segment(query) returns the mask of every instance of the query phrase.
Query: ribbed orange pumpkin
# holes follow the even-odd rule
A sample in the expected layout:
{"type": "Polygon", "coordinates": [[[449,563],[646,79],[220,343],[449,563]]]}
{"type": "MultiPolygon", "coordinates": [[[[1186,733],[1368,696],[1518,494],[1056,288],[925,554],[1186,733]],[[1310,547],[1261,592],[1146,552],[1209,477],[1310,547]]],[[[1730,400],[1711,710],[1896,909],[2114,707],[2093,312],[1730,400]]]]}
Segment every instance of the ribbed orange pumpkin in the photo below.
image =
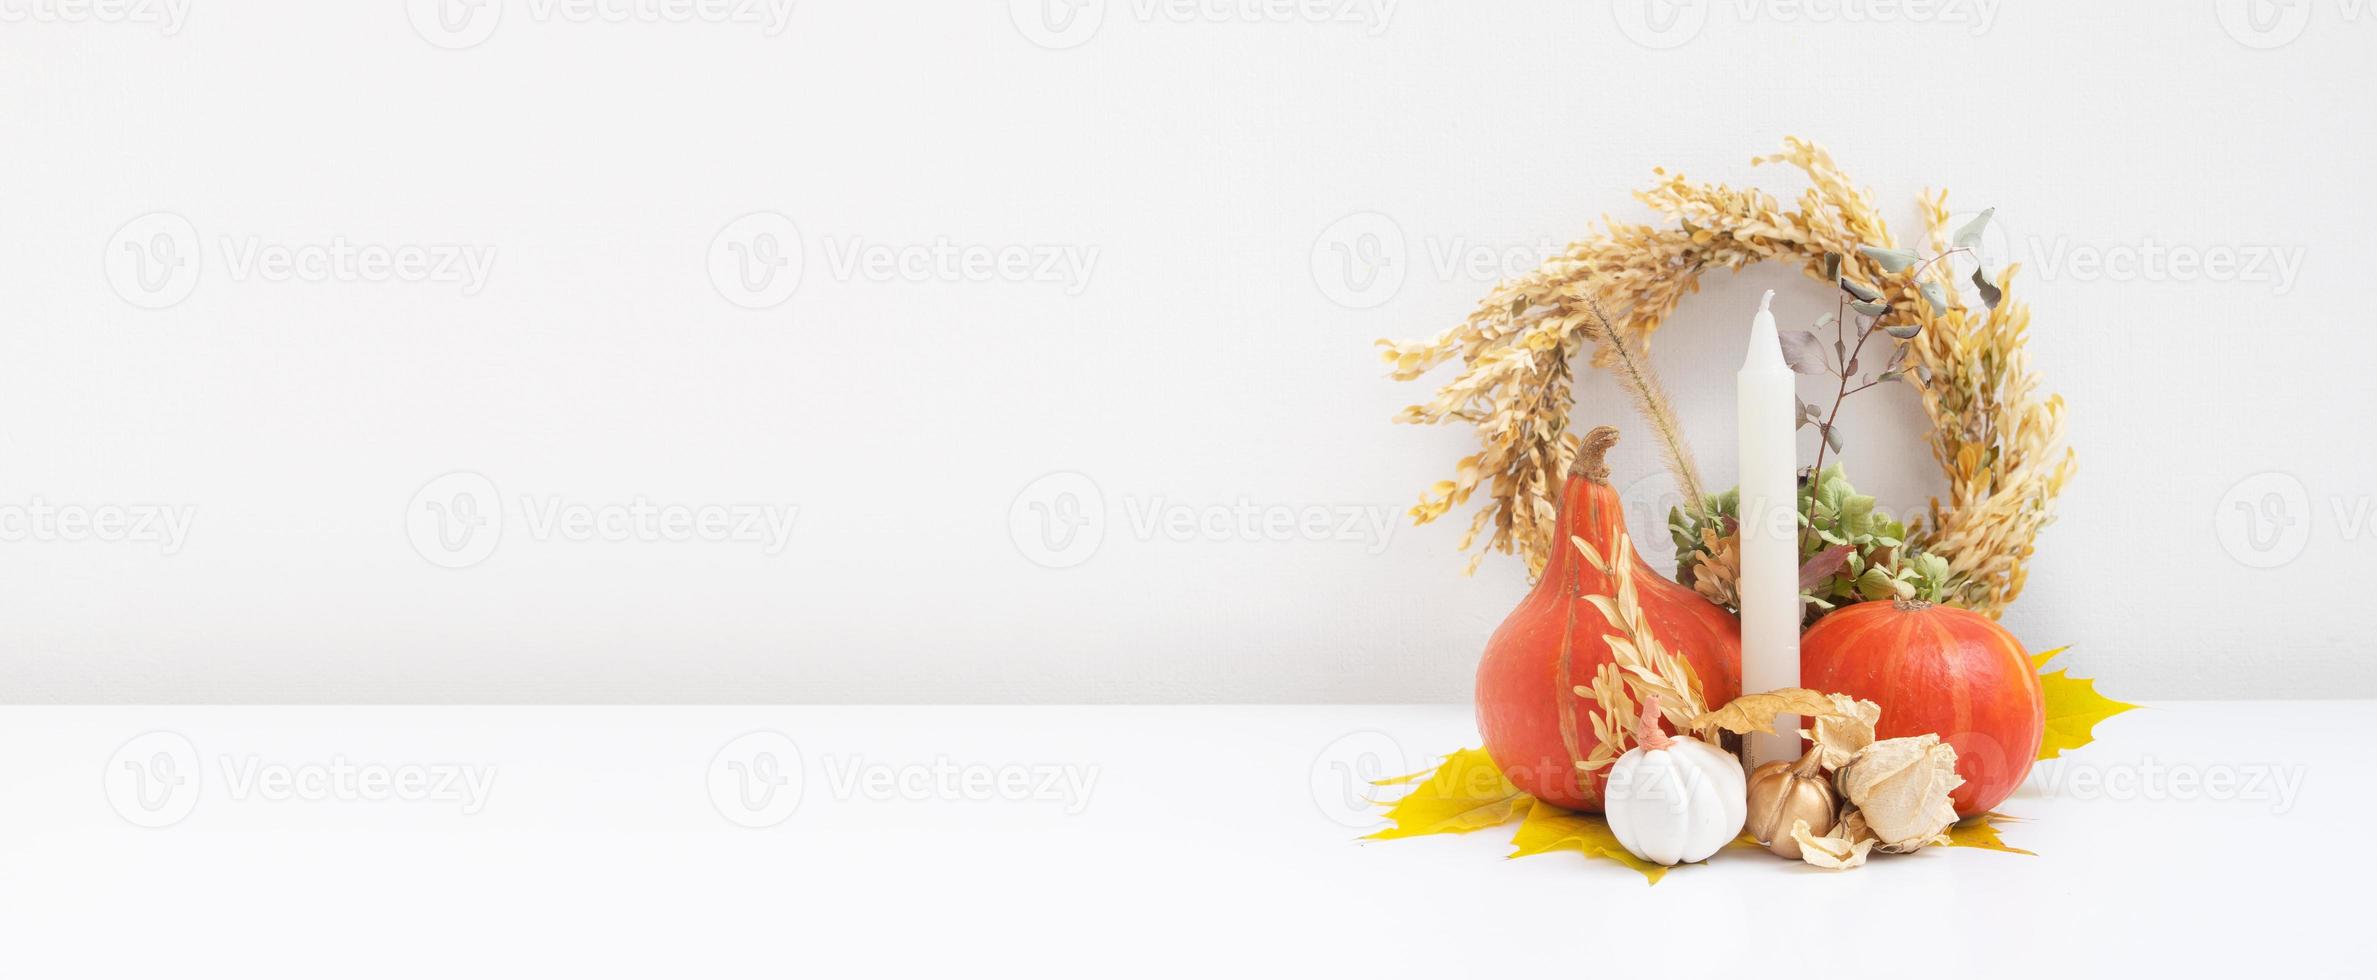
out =
{"type": "MultiPolygon", "coordinates": [[[[1602,638],[1618,632],[1585,597],[1616,594],[1616,581],[1584,561],[1569,539],[1578,536],[1608,556],[1625,530],[1619,497],[1607,483],[1606,452],[1617,442],[1617,429],[1604,426],[1589,433],[1566,481],[1557,520],[1557,543],[1536,586],[1492,636],[1480,664],[1476,689],[1478,724],[1489,755],[1515,785],[1539,799],[1573,810],[1599,813],[1607,769],[1584,780],[1574,766],[1596,743],[1589,723],[1596,704],[1572,692],[1613,659],[1602,638]]],[[[1663,577],[1630,548],[1633,581],[1648,628],[1664,646],[1691,662],[1709,706],[1726,704],[1739,694],[1740,648],[1738,620],[1692,590],[1663,577]]]]}
{"type": "Polygon", "coordinates": [[[2027,776],[2043,739],[2044,706],[2040,682],[2021,643],[1991,619],[1972,611],[1915,600],[1884,600],[1856,604],[1828,614],[1802,635],[1802,686],[1873,701],[1882,708],[1876,737],[1891,738],[1937,733],[1956,750],[1958,771],[1965,781],[1950,797],[1960,817],[1986,812],[2004,800],[2027,776]]]}

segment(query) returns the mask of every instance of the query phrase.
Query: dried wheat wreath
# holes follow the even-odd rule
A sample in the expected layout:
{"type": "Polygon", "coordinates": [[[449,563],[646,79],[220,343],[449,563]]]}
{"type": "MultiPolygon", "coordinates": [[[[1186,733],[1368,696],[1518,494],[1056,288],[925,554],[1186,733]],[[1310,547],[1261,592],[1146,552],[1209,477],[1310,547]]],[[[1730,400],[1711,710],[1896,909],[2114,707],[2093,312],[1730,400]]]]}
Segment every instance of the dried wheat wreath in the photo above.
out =
{"type": "MultiPolygon", "coordinates": [[[[1463,323],[1427,341],[1380,341],[1396,380],[1412,380],[1457,356],[1463,368],[1429,403],[1407,407],[1397,421],[1420,424],[1473,423],[1481,450],[1460,460],[1453,477],[1429,487],[1411,513],[1415,523],[1428,523],[1467,501],[1482,482],[1488,494],[1458,546],[1468,551],[1491,520],[1493,532],[1469,563],[1472,570],[1488,549],[1520,554],[1538,574],[1551,547],[1559,486],[1579,446],[1570,432],[1572,363],[1592,343],[1595,367],[1616,367],[1622,351],[1642,352],[1665,318],[1710,268],[1737,270],[1767,259],[1797,259],[1809,277],[1833,287],[1829,271],[1876,294],[1894,318],[1924,327],[1904,348],[1903,370],[1930,378],[1920,398],[1933,427],[1928,444],[1948,483],[1948,496],[1931,498],[1928,521],[1910,521],[1908,545],[1946,559],[1960,586],[1951,601],[1995,617],[2020,594],[2037,532],[2052,519],[2052,503],[2076,467],[2072,451],[2062,445],[2063,405],[2059,396],[2041,394],[2024,349],[2029,309],[2011,298],[2012,265],[1988,284],[2003,295],[1993,307],[1969,308],[1952,283],[1942,284],[1943,304],[1919,299],[1917,282],[1889,275],[1858,246],[1896,247],[1868,192],[1854,186],[1820,146],[1788,137],[1783,152],[1752,161],[1790,163],[1812,182],[1791,211],[1763,191],[1694,183],[1659,169],[1659,183],[1634,196],[1680,226],[1664,228],[1607,221],[1603,233],[1571,244],[1532,273],[1498,285],[1463,323]]],[[[1944,249],[1948,213],[1945,191],[1919,198],[1931,249],[1944,249]]]]}

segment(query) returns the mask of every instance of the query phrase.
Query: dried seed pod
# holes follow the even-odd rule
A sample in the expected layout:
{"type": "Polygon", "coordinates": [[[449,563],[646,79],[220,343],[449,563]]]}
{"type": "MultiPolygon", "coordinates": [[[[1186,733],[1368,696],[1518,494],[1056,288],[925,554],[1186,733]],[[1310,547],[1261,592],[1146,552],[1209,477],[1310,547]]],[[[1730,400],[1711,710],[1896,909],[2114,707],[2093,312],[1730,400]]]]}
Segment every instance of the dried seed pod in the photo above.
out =
{"type": "Polygon", "coordinates": [[[1903,853],[1943,841],[1946,829],[1958,819],[1949,796],[1963,781],[1956,771],[1956,751],[1934,734],[1878,741],[1862,750],[1836,776],[1840,792],[1857,807],[1886,852],[1903,853]]]}
{"type": "Polygon", "coordinates": [[[1801,859],[1801,846],[1791,833],[1795,822],[1803,822],[1812,834],[1822,836],[1834,827],[1837,800],[1834,789],[1822,773],[1823,747],[1817,746],[1795,763],[1776,761],[1760,765],[1748,779],[1748,831],[1775,854],[1791,860],[1801,859]]]}

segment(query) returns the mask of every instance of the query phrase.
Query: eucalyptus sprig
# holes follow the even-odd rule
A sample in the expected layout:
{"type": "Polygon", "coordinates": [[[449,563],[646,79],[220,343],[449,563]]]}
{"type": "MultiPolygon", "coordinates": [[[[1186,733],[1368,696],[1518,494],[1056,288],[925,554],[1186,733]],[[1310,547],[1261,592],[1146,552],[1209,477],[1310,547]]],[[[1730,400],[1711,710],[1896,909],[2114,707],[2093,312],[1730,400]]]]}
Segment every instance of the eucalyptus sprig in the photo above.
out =
{"type": "MultiPolygon", "coordinates": [[[[1806,401],[1797,406],[1797,426],[1817,425],[1821,437],[1812,471],[1821,474],[1827,452],[1841,452],[1843,443],[1836,423],[1843,403],[1850,396],[1879,385],[1907,379],[1905,342],[1915,339],[1923,329],[1922,319],[1911,315],[1892,321],[1893,308],[1884,301],[1881,292],[1842,274],[1839,255],[1826,255],[1825,275],[1837,285],[1836,311],[1819,319],[1810,330],[1785,332],[1780,338],[1786,363],[1797,373],[1833,377],[1839,382],[1829,411],[1806,401]],[[1883,371],[1863,373],[1862,352],[1876,331],[1889,336],[1893,345],[1883,371]],[[1828,326],[1835,332],[1829,359],[1817,332],[1828,326]],[[1852,341],[1849,325],[1853,316],[1858,322],[1852,341]]],[[[1857,250],[1887,274],[1908,273],[1908,280],[1916,285],[1915,294],[1935,315],[1949,306],[1943,287],[1925,275],[1953,255],[1974,253],[1980,237],[1994,211],[1991,207],[1954,232],[1952,247],[1926,259],[1914,250],[1860,245],[1857,250]]],[[[2002,293],[1978,267],[1971,278],[1986,306],[1995,308],[2002,293]]],[[[1933,379],[1929,368],[1916,362],[1912,376],[1927,387],[1933,379]]]]}

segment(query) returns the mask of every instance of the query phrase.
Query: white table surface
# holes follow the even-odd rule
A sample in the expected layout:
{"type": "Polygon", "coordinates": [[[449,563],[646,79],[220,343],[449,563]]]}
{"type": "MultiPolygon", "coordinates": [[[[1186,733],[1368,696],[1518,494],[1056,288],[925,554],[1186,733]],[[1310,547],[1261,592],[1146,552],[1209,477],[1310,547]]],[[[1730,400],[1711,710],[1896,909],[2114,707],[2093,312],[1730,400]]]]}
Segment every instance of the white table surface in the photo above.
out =
{"type": "Polygon", "coordinates": [[[1372,815],[1347,801],[1348,780],[1476,743],[1464,706],[1095,707],[281,708],[0,708],[0,976],[111,975],[738,975],[984,969],[1059,975],[1455,976],[1748,975],[1744,969],[1854,976],[2243,974],[2366,975],[2377,941],[2369,920],[2371,778],[2371,702],[2158,704],[2100,725],[2100,742],[2039,770],[2007,805],[2006,839],[2039,857],[1946,848],[1830,874],[1739,851],[1651,886],[1626,868],[1565,853],[1506,861],[1508,830],[1357,845],[1372,815]],[[788,761],[772,799],[745,781],[757,749],[788,761]],[[435,792],[444,773],[479,776],[484,796],[435,792]],[[158,752],[198,772],[166,792],[158,752]],[[149,777],[151,809],[126,788],[149,777]]]}

